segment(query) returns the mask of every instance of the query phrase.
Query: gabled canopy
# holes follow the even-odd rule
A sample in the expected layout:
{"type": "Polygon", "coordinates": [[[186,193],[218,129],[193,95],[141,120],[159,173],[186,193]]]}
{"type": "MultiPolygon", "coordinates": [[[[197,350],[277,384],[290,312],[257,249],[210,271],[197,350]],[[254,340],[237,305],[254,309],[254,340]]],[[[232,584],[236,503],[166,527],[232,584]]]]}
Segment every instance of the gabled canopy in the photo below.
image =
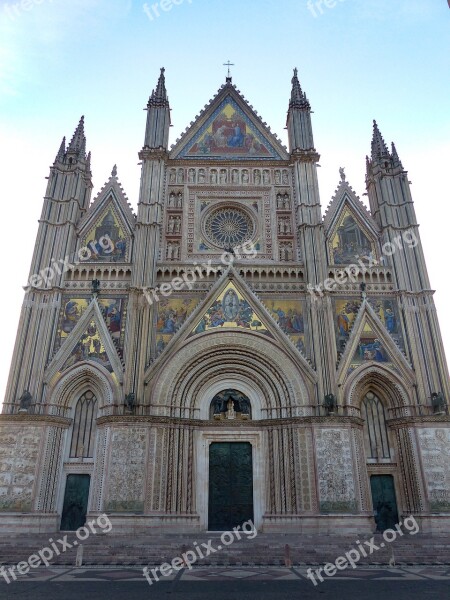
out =
{"type": "Polygon", "coordinates": [[[315,381],[317,376],[307,359],[295,345],[290,337],[282,331],[269,311],[234,269],[230,267],[215,284],[206,297],[197,307],[186,320],[181,328],[174,336],[158,358],[150,367],[146,374],[146,382],[150,379],[153,373],[163,366],[182,347],[201,335],[213,335],[225,331],[233,331],[241,335],[250,334],[261,336],[265,339],[271,340],[287,354],[299,365],[311,381],[315,381]]]}
{"type": "Polygon", "coordinates": [[[380,365],[391,369],[399,373],[406,381],[414,381],[414,374],[411,367],[403,353],[380,320],[367,300],[363,300],[353,326],[343,354],[339,363],[337,376],[338,382],[343,383],[352,372],[358,369],[372,365],[380,365]]]}
{"type": "Polygon", "coordinates": [[[172,148],[169,158],[178,159],[235,160],[246,159],[288,160],[289,156],[287,150],[240,93],[232,83],[227,82],[205,108],[172,148]]]}

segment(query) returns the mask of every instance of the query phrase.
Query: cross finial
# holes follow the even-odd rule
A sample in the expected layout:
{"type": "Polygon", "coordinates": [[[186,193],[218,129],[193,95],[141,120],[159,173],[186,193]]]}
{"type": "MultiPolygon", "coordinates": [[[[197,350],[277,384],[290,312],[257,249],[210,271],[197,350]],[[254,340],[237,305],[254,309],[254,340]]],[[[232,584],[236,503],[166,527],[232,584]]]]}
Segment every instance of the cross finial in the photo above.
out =
{"type": "Polygon", "coordinates": [[[232,66],[236,66],[228,60],[229,61],[222,66],[224,66],[228,67],[228,74],[226,79],[227,83],[231,83],[232,80],[230,68],[232,66]]]}

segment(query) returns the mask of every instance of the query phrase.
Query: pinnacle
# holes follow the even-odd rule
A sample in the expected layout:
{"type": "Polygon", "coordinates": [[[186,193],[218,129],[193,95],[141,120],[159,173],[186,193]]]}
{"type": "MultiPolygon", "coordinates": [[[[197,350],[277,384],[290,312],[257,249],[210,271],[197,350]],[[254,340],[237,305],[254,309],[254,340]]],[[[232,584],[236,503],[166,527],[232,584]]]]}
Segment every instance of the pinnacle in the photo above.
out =
{"type": "Polygon", "coordinates": [[[289,106],[291,108],[302,108],[309,107],[309,103],[305,95],[302,90],[298,77],[298,68],[294,68],[294,74],[292,80],[292,85],[291,98],[289,106]]]}
{"type": "Polygon", "coordinates": [[[149,100],[148,106],[156,106],[169,107],[169,102],[165,82],[165,69],[162,67],[156,88],[152,92],[152,94],[149,100]]]}
{"type": "Polygon", "coordinates": [[[82,116],[72,138],[72,139],[67,149],[68,152],[75,152],[80,155],[84,158],[85,151],[86,147],[86,138],[84,132],[84,116],[82,116]]]}
{"type": "Polygon", "coordinates": [[[372,152],[372,159],[380,158],[385,156],[390,157],[389,151],[385,142],[381,134],[376,121],[374,119],[373,124],[372,152]]]}
{"type": "Polygon", "coordinates": [[[55,161],[60,161],[61,163],[64,159],[64,157],[66,150],[66,139],[64,136],[63,138],[57,154],[56,157],[55,161]]]}
{"type": "Polygon", "coordinates": [[[402,166],[401,160],[400,159],[395,145],[394,142],[392,142],[391,147],[392,148],[391,152],[394,164],[394,165],[398,166],[396,165],[402,166]]]}

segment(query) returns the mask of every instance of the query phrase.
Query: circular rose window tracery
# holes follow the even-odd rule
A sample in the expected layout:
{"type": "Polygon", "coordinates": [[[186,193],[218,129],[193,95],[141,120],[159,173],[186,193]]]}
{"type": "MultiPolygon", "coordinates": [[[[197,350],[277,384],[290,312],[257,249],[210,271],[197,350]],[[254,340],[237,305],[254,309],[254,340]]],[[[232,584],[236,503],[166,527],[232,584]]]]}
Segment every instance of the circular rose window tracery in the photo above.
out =
{"type": "Polygon", "coordinates": [[[204,232],[209,242],[221,248],[238,245],[250,240],[254,233],[254,223],[248,213],[236,207],[228,207],[218,209],[209,214],[204,223],[204,232]]]}

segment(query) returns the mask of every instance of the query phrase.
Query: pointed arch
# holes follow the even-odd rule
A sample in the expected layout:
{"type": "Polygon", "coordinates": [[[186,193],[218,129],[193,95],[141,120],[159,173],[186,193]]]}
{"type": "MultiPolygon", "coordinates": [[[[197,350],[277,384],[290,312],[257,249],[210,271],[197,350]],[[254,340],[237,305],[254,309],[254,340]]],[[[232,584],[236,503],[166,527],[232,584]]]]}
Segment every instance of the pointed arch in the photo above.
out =
{"type": "Polygon", "coordinates": [[[107,370],[100,365],[87,363],[83,363],[74,367],[67,371],[60,377],[50,384],[47,391],[51,408],[51,413],[57,413],[59,407],[63,407],[69,411],[73,411],[75,402],[86,392],[91,391],[96,397],[99,403],[99,414],[108,414],[112,412],[113,405],[118,403],[120,398],[120,386],[107,370]]]}
{"type": "Polygon", "coordinates": [[[368,364],[353,372],[348,379],[344,388],[343,393],[346,403],[350,407],[359,411],[361,400],[368,392],[374,392],[385,404],[388,411],[388,415],[395,409],[401,409],[404,415],[408,415],[410,411],[409,407],[411,403],[411,387],[409,394],[404,382],[392,368],[386,365],[378,365],[368,364]]]}

